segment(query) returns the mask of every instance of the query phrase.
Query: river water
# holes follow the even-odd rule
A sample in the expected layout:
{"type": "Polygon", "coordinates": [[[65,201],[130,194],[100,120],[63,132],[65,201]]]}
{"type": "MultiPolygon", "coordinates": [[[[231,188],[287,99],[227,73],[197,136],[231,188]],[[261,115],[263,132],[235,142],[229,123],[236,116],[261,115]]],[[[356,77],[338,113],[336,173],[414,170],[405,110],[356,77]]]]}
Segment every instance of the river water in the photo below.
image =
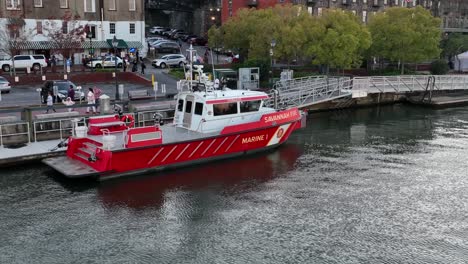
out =
{"type": "Polygon", "coordinates": [[[158,174],[101,183],[86,181],[68,181],[41,164],[0,170],[0,263],[452,263],[468,263],[468,107],[440,110],[396,105],[382,107],[313,114],[309,116],[307,128],[293,134],[288,143],[273,151],[243,158],[158,174]]]}

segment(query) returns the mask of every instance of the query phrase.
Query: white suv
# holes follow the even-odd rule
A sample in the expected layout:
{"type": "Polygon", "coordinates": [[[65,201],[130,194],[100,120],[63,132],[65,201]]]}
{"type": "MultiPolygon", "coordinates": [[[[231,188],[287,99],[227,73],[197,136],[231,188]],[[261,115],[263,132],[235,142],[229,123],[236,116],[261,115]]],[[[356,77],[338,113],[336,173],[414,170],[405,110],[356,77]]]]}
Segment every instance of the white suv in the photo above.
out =
{"type": "MultiPolygon", "coordinates": [[[[115,67],[116,59],[115,57],[106,57],[102,59],[103,60],[99,59],[92,60],[86,64],[88,65],[86,66],[93,68],[100,68],[111,67],[115,67]]],[[[121,58],[117,57],[117,67],[120,68],[121,68],[123,64],[123,60],[121,58]]]]}
{"type": "MultiPolygon", "coordinates": [[[[28,68],[33,70],[34,71],[38,71],[42,68],[47,67],[47,63],[44,55],[17,55],[13,57],[15,69],[26,69],[28,68]]],[[[4,60],[6,61],[2,61],[2,65],[1,67],[4,72],[9,72],[13,66],[13,64],[12,60],[4,60]]]]}

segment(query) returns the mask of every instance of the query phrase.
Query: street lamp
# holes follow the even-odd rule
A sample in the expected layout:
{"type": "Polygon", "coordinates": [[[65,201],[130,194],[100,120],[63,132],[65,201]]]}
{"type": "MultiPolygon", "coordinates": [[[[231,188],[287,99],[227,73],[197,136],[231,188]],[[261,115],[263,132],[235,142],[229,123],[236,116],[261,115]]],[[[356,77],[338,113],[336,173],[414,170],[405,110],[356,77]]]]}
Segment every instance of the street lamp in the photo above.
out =
{"type": "Polygon", "coordinates": [[[120,100],[120,97],[118,89],[117,74],[117,52],[116,52],[118,44],[118,41],[115,35],[112,40],[112,45],[114,49],[115,68],[114,76],[115,80],[115,100],[118,101],[120,100]]]}
{"type": "Polygon", "coordinates": [[[271,75],[270,79],[271,77],[271,81],[272,83],[270,84],[273,84],[273,62],[274,48],[276,45],[276,40],[274,39],[272,39],[270,43],[271,48],[270,49],[270,55],[271,59],[270,64],[271,62],[270,69],[271,75]]]}
{"type": "MultiPolygon", "coordinates": [[[[89,55],[91,56],[91,60],[94,56],[94,52],[92,46],[92,40],[93,36],[90,30],[89,31],[87,35],[87,38],[89,38],[90,48],[89,55]]],[[[93,68],[91,64],[91,71],[93,71],[93,68]]],[[[86,65],[83,66],[86,67],[86,65]]]]}

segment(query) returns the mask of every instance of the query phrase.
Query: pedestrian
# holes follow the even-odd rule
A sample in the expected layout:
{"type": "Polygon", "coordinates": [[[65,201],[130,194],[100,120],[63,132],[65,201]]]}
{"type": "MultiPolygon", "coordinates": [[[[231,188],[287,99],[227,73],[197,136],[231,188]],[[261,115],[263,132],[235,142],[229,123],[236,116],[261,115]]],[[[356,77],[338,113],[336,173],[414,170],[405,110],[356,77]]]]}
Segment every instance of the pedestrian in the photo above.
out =
{"type": "Polygon", "coordinates": [[[75,93],[73,85],[70,85],[68,90],[67,93],[67,97],[70,97],[73,101],[75,98],[75,93]]]}
{"type": "Polygon", "coordinates": [[[70,112],[74,109],[71,107],[75,104],[73,100],[69,97],[68,96],[64,102],[63,100],[63,104],[67,106],[68,110],[68,112],[70,112]]]}
{"type": "MultiPolygon", "coordinates": [[[[89,90],[87,94],[87,99],[88,105],[92,105],[92,113],[94,114],[96,113],[95,100],[95,96],[93,92],[93,88],[89,88],[89,90]]],[[[90,109],[90,106],[88,106],[86,112],[87,113],[89,113],[90,109]]]]}
{"type": "Polygon", "coordinates": [[[53,102],[52,92],[49,91],[48,93],[47,100],[47,107],[46,114],[48,113],[51,108],[55,113],[56,111],[54,107],[53,102]]]}
{"type": "Polygon", "coordinates": [[[143,60],[141,60],[141,73],[144,74],[145,74],[145,71],[146,65],[145,65],[143,60]]]}
{"type": "Polygon", "coordinates": [[[178,39],[178,44],[181,49],[182,47],[182,41],[179,37],[178,39]]]}
{"type": "Polygon", "coordinates": [[[99,113],[100,113],[100,97],[102,94],[102,90],[98,88],[95,86],[94,85],[93,91],[95,99],[96,108],[96,112],[99,113]]]}
{"type": "Polygon", "coordinates": [[[123,60],[123,72],[126,72],[127,64],[127,60],[125,57],[123,60]]]}
{"type": "Polygon", "coordinates": [[[136,54],[136,61],[138,64],[139,60],[139,52],[137,48],[136,52],[135,56],[136,54]]]}
{"type": "Polygon", "coordinates": [[[138,66],[136,60],[133,61],[132,72],[137,72],[138,70],[138,66]]]}
{"type": "Polygon", "coordinates": [[[204,55],[203,59],[204,63],[208,63],[208,59],[209,53],[208,49],[206,49],[204,55]]]}

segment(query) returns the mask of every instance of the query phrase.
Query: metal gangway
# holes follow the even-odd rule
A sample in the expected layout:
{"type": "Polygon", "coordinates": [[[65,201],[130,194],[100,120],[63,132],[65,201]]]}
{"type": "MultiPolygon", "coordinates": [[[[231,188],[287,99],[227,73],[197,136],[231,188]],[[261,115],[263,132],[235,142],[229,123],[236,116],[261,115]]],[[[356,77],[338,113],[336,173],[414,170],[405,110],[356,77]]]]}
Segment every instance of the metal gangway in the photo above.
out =
{"type": "Polygon", "coordinates": [[[319,76],[317,77],[307,77],[292,79],[278,81],[270,92],[270,99],[266,103],[267,106],[273,106],[277,105],[277,107],[284,108],[290,106],[304,107],[344,97],[352,96],[352,80],[348,77],[333,77],[319,76]]]}
{"type": "Polygon", "coordinates": [[[378,77],[357,77],[353,78],[353,87],[352,89],[353,97],[364,97],[368,94],[381,93],[398,93],[429,92],[438,91],[461,90],[468,90],[468,76],[464,75],[411,75],[409,76],[400,76],[378,77]]]}
{"type": "Polygon", "coordinates": [[[369,94],[384,93],[394,93],[401,94],[418,92],[431,93],[435,91],[468,90],[468,75],[411,75],[409,76],[394,76],[384,77],[380,76],[370,77],[357,77],[353,78],[345,77],[329,77],[323,76],[298,78],[278,81],[270,92],[270,98],[266,103],[267,106],[275,107],[275,100],[278,107],[282,108],[290,106],[295,106],[301,108],[345,97],[354,98],[365,97],[369,94]]]}

